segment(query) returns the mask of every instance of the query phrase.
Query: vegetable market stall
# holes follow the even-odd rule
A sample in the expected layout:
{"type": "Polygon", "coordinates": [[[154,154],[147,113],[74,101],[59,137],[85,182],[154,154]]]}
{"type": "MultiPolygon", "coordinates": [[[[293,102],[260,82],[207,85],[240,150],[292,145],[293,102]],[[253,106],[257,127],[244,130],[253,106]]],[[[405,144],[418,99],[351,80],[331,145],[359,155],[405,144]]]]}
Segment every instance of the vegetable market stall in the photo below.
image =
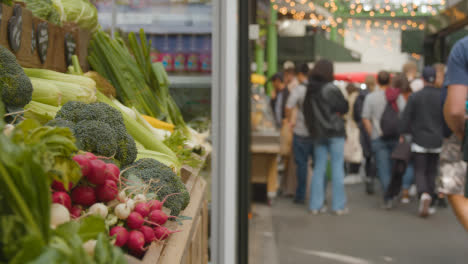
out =
{"type": "Polygon", "coordinates": [[[23,0],[28,5],[2,1],[1,12],[0,66],[4,69],[0,73],[0,133],[0,219],[11,219],[15,221],[0,221],[0,263],[28,263],[38,261],[45,263],[65,263],[78,261],[84,263],[208,263],[208,214],[205,196],[206,182],[197,175],[209,151],[204,144],[206,137],[186,124],[177,106],[168,91],[169,82],[162,63],[151,63],[148,50],[149,42],[141,30],[138,42],[135,33],[129,33],[129,43],[125,43],[120,37],[112,38],[98,27],[95,7],[87,0],[23,0]],[[88,59],[95,72],[86,72],[88,59]],[[61,5],[58,11],[51,3],[61,5]],[[69,19],[77,24],[68,25],[69,19]],[[88,10],[87,15],[82,15],[83,10],[88,10]]]}
{"type": "Polygon", "coordinates": [[[252,154],[251,169],[251,182],[254,184],[266,184],[267,188],[267,197],[270,204],[275,197],[278,189],[278,156],[280,152],[280,136],[279,132],[252,132],[251,149],[252,154]]]}

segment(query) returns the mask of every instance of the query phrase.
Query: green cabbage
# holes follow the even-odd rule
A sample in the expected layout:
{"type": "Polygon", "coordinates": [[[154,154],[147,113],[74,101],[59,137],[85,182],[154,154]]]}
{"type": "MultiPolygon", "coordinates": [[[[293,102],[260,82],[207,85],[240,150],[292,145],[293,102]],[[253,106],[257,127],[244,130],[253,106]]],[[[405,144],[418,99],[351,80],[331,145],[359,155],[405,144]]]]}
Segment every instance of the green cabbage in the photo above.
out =
{"type": "Polygon", "coordinates": [[[50,0],[22,0],[26,5],[27,9],[31,10],[34,15],[45,20],[47,20],[52,23],[59,25],[61,25],[60,16],[60,15],[57,10],[53,5],[52,1],[50,0]]]}
{"type": "Polygon", "coordinates": [[[82,28],[87,29],[93,32],[99,28],[98,19],[98,13],[96,7],[87,0],[52,0],[54,6],[58,11],[60,15],[60,20],[63,22],[70,22],[78,24],[82,28]]]}

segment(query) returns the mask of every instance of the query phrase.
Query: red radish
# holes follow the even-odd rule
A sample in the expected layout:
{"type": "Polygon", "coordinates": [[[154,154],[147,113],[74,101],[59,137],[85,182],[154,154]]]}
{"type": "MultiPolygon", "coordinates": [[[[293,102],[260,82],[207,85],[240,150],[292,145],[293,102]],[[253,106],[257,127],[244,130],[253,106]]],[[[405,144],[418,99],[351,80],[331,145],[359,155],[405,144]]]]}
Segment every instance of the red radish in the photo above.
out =
{"type": "Polygon", "coordinates": [[[164,240],[168,238],[170,234],[176,233],[182,231],[172,231],[163,226],[158,226],[154,228],[153,231],[157,240],[164,240]]]}
{"type": "Polygon", "coordinates": [[[143,234],[139,231],[135,230],[133,230],[129,233],[129,237],[127,242],[127,246],[131,251],[135,251],[137,252],[141,250],[144,251],[143,248],[145,243],[145,239],[143,234]]]}
{"type": "Polygon", "coordinates": [[[135,206],[134,211],[140,213],[143,217],[147,217],[150,212],[150,209],[147,203],[140,203],[135,206]]]}
{"type": "Polygon", "coordinates": [[[120,226],[114,226],[110,231],[110,236],[116,236],[116,240],[114,244],[119,247],[120,247],[124,246],[127,242],[129,238],[129,233],[124,227],[120,226]]]}
{"type": "Polygon", "coordinates": [[[154,210],[153,212],[152,210],[148,216],[148,217],[150,221],[158,225],[163,225],[167,222],[168,218],[176,218],[173,216],[167,216],[163,211],[159,210],[154,210]]]}
{"type": "Polygon", "coordinates": [[[89,159],[88,160],[92,161],[90,160],[96,160],[97,158],[93,153],[89,152],[85,153],[84,156],[85,156],[89,159]]]}
{"type": "Polygon", "coordinates": [[[143,224],[145,220],[144,219],[140,214],[136,212],[133,212],[128,216],[127,221],[127,226],[131,229],[139,229],[143,224]]]}
{"type": "Polygon", "coordinates": [[[153,229],[151,227],[143,225],[139,230],[144,236],[145,240],[145,243],[150,243],[155,240],[155,235],[153,229]]]}
{"type": "Polygon", "coordinates": [[[162,210],[162,208],[164,204],[167,200],[169,197],[180,194],[181,193],[174,193],[166,196],[163,200],[164,201],[155,200],[149,201],[148,204],[150,207],[150,211],[158,210],[162,210]]]}
{"type": "Polygon", "coordinates": [[[90,170],[88,175],[86,175],[88,181],[94,184],[99,185],[104,184],[106,180],[106,176],[104,172],[106,167],[106,163],[104,161],[100,160],[91,160],[89,163],[90,170]]]}
{"type": "Polygon", "coordinates": [[[120,175],[120,170],[116,165],[111,163],[107,163],[104,172],[107,181],[108,180],[112,180],[118,183],[120,175]]]}
{"type": "Polygon", "coordinates": [[[138,258],[142,258],[145,252],[145,250],[143,247],[142,249],[132,250],[130,250],[130,254],[138,258]]]}
{"type": "Polygon", "coordinates": [[[82,174],[83,176],[87,176],[89,174],[90,170],[90,163],[89,165],[90,160],[87,156],[83,155],[75,155],[73,158],[74,161],[77,162],[81,169],[82,174]]]}
{"type": "Polygon", "coordinates": [[[64,206],[69,210],[71,210],[71,200],[69,195],[65,192],[55,192],[52,196],[52,203],[56,203],[60,204],[64,206]]]}
{"type": "Polygon", "coordinates": [[[81,206],[73,206],[70,211],[70,213],[73,219],[74,218],[79,218],[81,215],[82,211],[83,211],[81,206]]]}
{"type": "Polygon", "coordinates": [[[92,187],[86,186],[79,186],[72,190],[72,201],[77,204],[85,206],[90,206],[96,203],[96,198],[95,191],[92,187]]]}
{"type": "Polygon", "coordinates": [[[62,182],[61,182],[54,180],[52,184],[51,185],[52,188],[57,191],[66,192],[71,190],[73,186],[73,185],[70,181],[69,184],[68,190],[65,189],[65,187],[62,182]]]}
{"type": "Polygon", "coordinates": [[[108,202],[113,200],[117,197],[118,193],[118,189],[116,184],[114,181],[110,180],[105,180],[105,183],[96,187],[96,192],[98,200],[104,202],[108,202]]]}

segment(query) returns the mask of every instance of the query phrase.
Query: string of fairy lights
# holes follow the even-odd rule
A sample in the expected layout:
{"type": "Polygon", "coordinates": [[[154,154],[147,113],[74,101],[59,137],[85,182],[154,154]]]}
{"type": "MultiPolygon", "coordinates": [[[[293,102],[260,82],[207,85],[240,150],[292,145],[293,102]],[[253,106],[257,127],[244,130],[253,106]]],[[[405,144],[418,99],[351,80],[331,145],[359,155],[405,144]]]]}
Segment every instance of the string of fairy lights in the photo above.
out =
{"type": "Polygon", "coordinates": [[[409,0],[329,0],[320,2],[307,0],[269,0],[273,3],[273,8],[283,15],[289,15],[295,20],[308,20],[312,26],[319,27],[328,32],[337,27],[340,35],[344,36],[347,29],[357,26],[364,25],[367,33],[369,33],[375,28],[381,29],[385,32],[391,29],[410,30],[425,30],[425,22],[416,18],[416,16],[429,16],[434,15],[445,7],[446,0],[417,0],[413,1],[409,0]],[[327,10],[330,15],[321,14],[318,9],[327,10]]]}

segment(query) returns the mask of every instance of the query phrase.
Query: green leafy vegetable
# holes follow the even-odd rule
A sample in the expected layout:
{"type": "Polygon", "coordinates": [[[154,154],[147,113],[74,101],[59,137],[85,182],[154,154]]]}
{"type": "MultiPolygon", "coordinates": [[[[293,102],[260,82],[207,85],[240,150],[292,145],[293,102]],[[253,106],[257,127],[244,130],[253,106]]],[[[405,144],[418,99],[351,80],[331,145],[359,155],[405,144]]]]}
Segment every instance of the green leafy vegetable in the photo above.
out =
{"type": "Polygon", "coordinates": [[[74,153],[78,152],[78,149],[75,144],[75,140],[69,128],[41,126],[37,121],[27,119],[19,124],[15,129],[13,135],[13,141],[26,147],[33,150],[37,158],[40,162],[50,178],[50,180],[54,179],[63,182],[65,186],[68,186],[68,182],[72,182],[76,183],[81,177],[81,170],[77,163],[71,159],[74,153]]]}
{"type": "Polygon", "coordinates": [[[196,155],[194,155],[193,149],[185,145],[188,139],[181,130],[176,130],[171,134],[172,135],[163,141],[177,156],[180,161],[184,164],[189,166],[193,168],[197,168],[202,165],[202,160],[196,155]]]}
{"type": "Polygon", "coordinates": [[[38,17],[58,25],[61,25],[60,16],[57,9],[54,7],[51,0],[22,0],[22,2],[26,3],[27,9],[31,10],[34,15],[38,17]]]}
{"type": "Polygon", "coordinates": [[[70,22],[78,24],[81,28],[87,29],[93,32],[99,28],[98,19],[98,13],[96,7],[87,0],[52,0],[54,8],[59,11],[60,17],[61,22],[70,22]]]}

